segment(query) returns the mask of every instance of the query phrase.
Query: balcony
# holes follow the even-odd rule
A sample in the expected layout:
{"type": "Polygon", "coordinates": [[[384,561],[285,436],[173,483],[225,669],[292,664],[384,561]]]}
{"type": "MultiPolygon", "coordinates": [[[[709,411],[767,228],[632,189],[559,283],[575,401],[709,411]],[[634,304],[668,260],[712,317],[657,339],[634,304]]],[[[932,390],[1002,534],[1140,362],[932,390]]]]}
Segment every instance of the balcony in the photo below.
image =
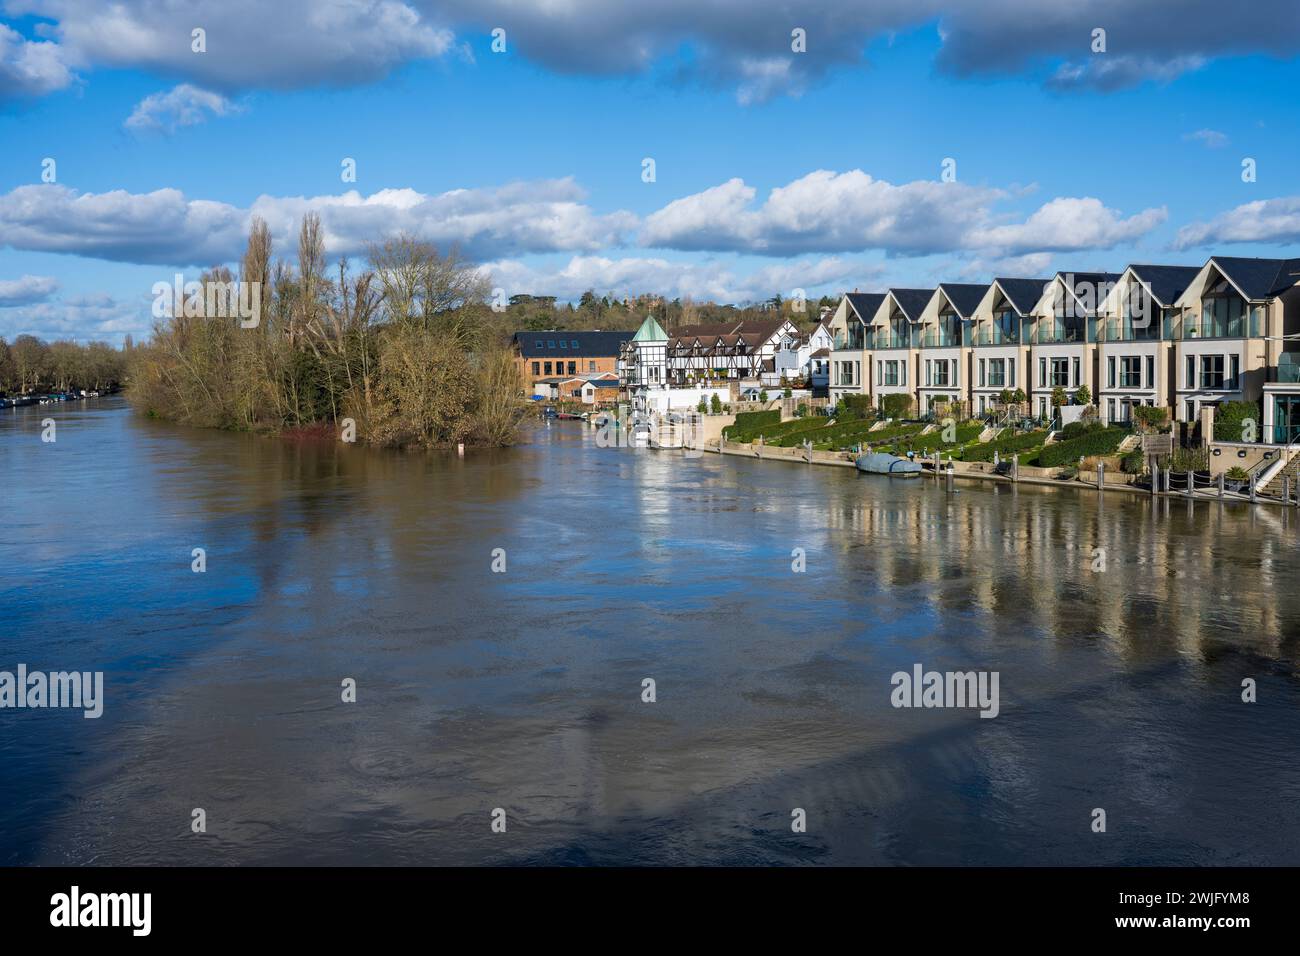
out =
{"type": "Polygon", "coordinates": [[[1226,319],[1214,317],[1190,315],[1179,318],[1174,316],[1166,319],[1163,338],[1171,340],[1185,340],[1259,337],[1262,333],[1262,317],[1256,312],[1248,317],[1242,316],[1226,319]]]}
{"type": "Polygon", "coordinates": [[[961,336],[951,332],[930,330],[924,333],[922,340],[922,347],[929,348],[957,347],[963,344],[961,336]]]}
{"type": "Polygon", "coordinates": [[[1097,320],[1095,330],[1095,341],[1104,343],[1109,342],[1136,342],[1159,341],[1161,337],[1160,322],[1155,319],[1135,320],[1131,317],[1121,319],[1117,318],[1097,320]]]}
{"type": "Polygon", "coordinates": [[[911,346],[910,336],[902,335],[885,330],[878,330],[868,335],[868,348],[881,350],[907,348],[911,346]]]}
{"type": "Polygon", "coordinates": [[[1086,341],[1085,329],[1079,325],[1068,325],[1062,322],[1044,322],[1040,321],[1036,326],[1033,339],[1034,344],[1065,344],[1082,343],[1086,341]]]}
{"type": "Polygon", "coordinates": [[[996,327],[985,326],[976,330],[971,338],[971,344],[977,346],[1004,345],[1020,345],[1020,337],[1019,333],[1008,333],[996,327]]]}
{"type": "Polygon", "coordinates": [[[1292,352],[1286,352],[1280,356],[1278,364],[1269,370],[1269,381],[1281,384],[1300,384],[1300,353],[1292,352]]]}

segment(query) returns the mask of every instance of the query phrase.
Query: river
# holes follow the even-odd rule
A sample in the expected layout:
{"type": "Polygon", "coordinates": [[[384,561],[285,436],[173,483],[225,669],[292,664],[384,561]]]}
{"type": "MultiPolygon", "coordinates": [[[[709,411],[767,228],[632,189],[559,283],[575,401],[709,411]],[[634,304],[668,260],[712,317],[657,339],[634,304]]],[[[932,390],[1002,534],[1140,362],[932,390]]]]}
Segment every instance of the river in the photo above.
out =
{"type": "Polygon", "coordinates": [[[103,671],[104,715],[94,720],[68,709],[0,709],[0,862],[7,864],[1300,864],[1300,516],[1292,511],[1037,488],[893,481],[833,468],[599,446],[581,423],[536,426],[512,450],[406,454],[335,443],[300,443],[150,422],[113,398],[0,411],[0,669],[103,671]],[[997,672],[1001,703],[992,720],[971,708],[894,708],[891,676],[920,664],[927,670],[997,672]],[[56,420],[55,442],[40,440],[45,417],[56,420]],[[192,571],[193,549],[204,548],[206,571],[192,571]],[[1256,702],[1243,702],[1243,679],[1255,681],[1256,702]]]}

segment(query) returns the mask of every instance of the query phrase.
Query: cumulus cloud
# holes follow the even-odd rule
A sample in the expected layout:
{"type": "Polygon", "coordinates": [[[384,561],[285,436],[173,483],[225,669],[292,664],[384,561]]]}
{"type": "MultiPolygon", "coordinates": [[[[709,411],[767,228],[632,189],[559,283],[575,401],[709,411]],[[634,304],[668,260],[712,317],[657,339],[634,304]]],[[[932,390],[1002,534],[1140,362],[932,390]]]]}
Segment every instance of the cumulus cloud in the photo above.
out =
{"type": "Polygon", "coordinates": [[[54,19],[53,35],[71,57],[99,66],[141,69],[189,80],[202,87],[228,92],[256,88],[300,88],[321,85],[346,85],[377,80],[409,61],[442,56],[454,47],[453,31],[431,21],[412,5],[400,0],[312,0],[194,0],[180,5],[169,0],[9,0],[10,13],[28,13],[54,19]],[[196,27],[206,31],[206,53],[192,51],[192,32],[196,27]]]}
{"type": "Polygon", "coordinates": [[[39,97],[66,88],[76,79],[70,68],[65,50],[54,42],[28,40],[5,24],[0,23],[0,103],[10,100],[39,97]]]}
{"type": "Polygon", "coordinates": [[[1051,199],[1021,223],[999,225],[976,230],[969,237],[968,241],[973,247],[997,249],[1008,255],[1033,252],[1105,249],[1140,239],[1167,219],[1167,211],[1164,207],[1147,209],[1128,218],[1094,198],[1064,198],[1051,199]]]}
{"type": "Polygon", "coordinates": [[[205,121],[209,115],[222,117],[238,111],[238,107],[224,96],[187,84],[180,84],[169,91],[152,94],[138,103],[124,124],[125,128],[135,131],[173,131],[180,127],[196,125],[205,121]]]}
{"type": "MultiPolygon", "coordinates": [[[[651,4],[611,0],[292,0],[194,0],[184,5],[162,0],[8,0],[9,12],[50,18],[60,50],[42,52],[63,62],[143,69],[227,93],[247,89],[347,85],[379,79],[404,64],[486,44],[491,29],[505,28],[510,51],[558,72],[609,75],[648,74],[728,86],[742,103],[757,103],[777,95],[796,95],[837,67],[861,65],[871,42],[909,30],[937,28],[942,42],[937,66],[955,75],[1033,74],[1057,89],[1117,89],[1153,80],[1165,83],[1218,57],[1257,54],[1290,57],[1300,51],[1300,18],[1294,17],[1293,0],[1256,0],[1223,17],[1221,0],[1180,0],[1174,16],[1169,3],[1146,0],[1091,0],[1046,5],[1040,0],[833,0],[795,7],[786,0],[657,0],[651,4]],[[189,33],[197,25],[207,30],[207,54],[192,54],[189,33]],[[1091,53],[1093,28],[1107,29],[1107,53],[1091,53]],[[806,30],[806,53],[791,50],[791,31],[806,30]]],[[[66,85],[63,74],[36,71],[66,85]]]]}
{"type": "Polygon", "coordinates": [[[575,256],[559,268],[547,269],[507,259],[482,267],[493,285],[505,289],[508,294],[554,295],[565,300],[576,300],[586,289],[623,296],[651,292],[667,297],[733,303],[758,302],[779,293],[788,299],[797,288],[811,295],[817,289],[838,288],[851,280],[863,282],[880,273],[878,267],[832,257],[765,266],[740,274],[735,263],[715,261],[675,261],[658,257],[636,257],[575,256]]]}
{"type": "Polygon", "coordinates": [[[641,236],[642,245],[689,250],[744,251],[771,255],[791,255],[810,252],[844,252],[880,248],[896,254],[921,254],[959,247],[966,232],[986,217],[988,204],[1004,195],[1001,191],[970,186],[958,182],[918,181],[897,186],[858,170],[841,173],[820,169],[772,191],[759,207],[751,207],[757,191],[738,179],[674,201],[647,217],[641,236]]]}
{"type": "Polygon", "coordinates": [[[0,278],[0,308],[27,305],[44,301],[53,295],[59,289],[59,283],[56,277],[25,275],[17,279],[8,280],[0,278]]]}
{"type": "Polygon", "coordinates": [[[311,210],[320,214],[328,254],[363,256],[370,241],[402,231],[445,247],[456,245],[472,259],[560,251],[593,251],[621,244],[624,233],[635,225],[635,216],[621,211],[599,216],[582,202],[584,193],[571,179],[509,184],[489,189],[461,189],[431,196],[411,189],[388,189],[364,196],[355,191],[320,197],[259,197],[248,209],[209,200],[191,199],[175,188],[140,194],[118,190],[101,194],[81,193],[62,185],[23,185],[0,197],[0,243],[24,250],[68,253],[122,262],[202,266],[235,260],[241,253],[253,214],[266,219],[278,249],[292,249],[302,216],[311,210]]]}
{"type": "Polygon", "coordinates": [[[1179,229],[1173,246],[1180,250],[1211,245],[1253,242],[1282,244],[1300,243],[1300,196],[1288,196],[1245,203],[1223,213],[1206,222],[1194,223],[1179,229]]]}
{"type": "Polygon", "coordinates": [[[756,190],[738,179],[671,202],[647,218],[640,235],[642,245],[683,250],[738,251],[769,255],[792,255],[813,252],[852,252],[878,248],[891,255],[925,255],[965,249],[994,251],[1000,255],[1110,247],[1139,238],[1166,220],[1165,209],[1149,209],[1127,218],[1093,198],[1057,198],[1043,205],[1022,223],[996,223],[995,204],[1009,197],[1001,190],[929,180],[895,185],[858,170],[841,173],[819,170],[774,190],[761,205],[753,206],[756,190]]]}

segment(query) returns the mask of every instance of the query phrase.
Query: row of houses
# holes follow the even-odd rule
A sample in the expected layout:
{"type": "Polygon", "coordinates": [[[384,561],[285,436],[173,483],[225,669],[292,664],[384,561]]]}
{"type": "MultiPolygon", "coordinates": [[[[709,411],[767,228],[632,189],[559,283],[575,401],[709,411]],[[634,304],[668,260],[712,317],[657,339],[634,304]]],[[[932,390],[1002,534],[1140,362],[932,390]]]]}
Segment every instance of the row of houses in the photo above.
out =
{"type": "Polygon", "coordinates": [[[680,327],[668,333],[650,316],[635,333],[621,332],[550,330],[517,332],[513,337],[513,351],[520,378],[531,390],[530,394],[554,398],[568,397],[586,383],[600,386],[614,376],[634,400],[654,391],[654,405],[664,408],[693,405],[684,393],[719,389],[728,391],[746,386],[776,388],[789,383],[807,382],[814,391],[825,391],[829,384],[832,337],[824,321],[811,332],[802,332],[789,319],[751,320],[680,327]]]}
{"type": "Polygon", "coordinates": [[[1000,407],[1007,392],[1022,392],[1031,413],[1049,420],[1059,399],[1095,404],[1104,423],[1129,422],[1134,405],[1163,406],[1177,422],[1197,422],[1202,408],[1240,399],[1263,404],[1263,440],[1280,443],[1300,439],[1300,259],[1211,258],[1201,267],[1133,264],[1120,273],[1060,272],[1049,278],[1000,277],[987,284],[943,283],[932,289],[894,288],[878,293],[846,293],[831,317],[830,394],[833,405],[847,394],[866,394],[877,405],[886,394],[908,395],[918,415],[955,403],[968,414],[980,416],[1000,407]]]}

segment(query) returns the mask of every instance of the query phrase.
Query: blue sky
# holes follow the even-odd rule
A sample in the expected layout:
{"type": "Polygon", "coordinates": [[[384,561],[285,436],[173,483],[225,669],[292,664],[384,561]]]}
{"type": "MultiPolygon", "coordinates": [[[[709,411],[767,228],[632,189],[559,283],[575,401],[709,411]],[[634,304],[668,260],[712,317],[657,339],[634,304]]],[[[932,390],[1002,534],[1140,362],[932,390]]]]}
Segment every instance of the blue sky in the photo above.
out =
{"type": "Polygon", "coordinates": [[[365,243],[396,227],[467,250],[505,291],[577,297],[584,289],[745,301],[803,288],[810,294],[1089,269],[1119,271],[1130,261],[1200,264],[1211,252],[1267,256],[1300,255],[1300,144],[1291,92],[1300,87],[1300,25],[1284,3],[1252,5],[1225,28],[1213,4],[1115,0],[1034,7],[1026,2],[827,4],[789,14],[784,3],[664,3],[641,15],[604,0],[565,5],[491,0],[476,4],[356,0],[280,5],[273,23],[244,0],[194,4],[181,14],[157,0],[108,7],[79,0],[19,0],[0,18],[0,334],[109,339],[147,335],[152,284],[238,256],[251,213],[266,217],[283,252],[303,210],[321,211],[332,253],[363,259],[365,243]],[[209,23],[206,53],[191,52],[191,25],[209,23]],[[1091,51],[1093,24],[1106,25],[1107,51],[1091,51]],[[791,28],[807,30],[807,53],[790,50],[791,28]],[[492,25],[506,29],[506,53],[491,51],[492,25]],[[357,160],[356,183],[339,178],[344,157],[357,160]],[[57,161],[56,182],[41,182],[44,158],[57,161]],[[956,182],[940,182],[944,159],[956,160],[956,182]],[[1256,160],[1256,182],[1242,182],[1244,157],[1256,160]],[[655,182],[642,182],[643,158],[655,159],[655,182]]]}

